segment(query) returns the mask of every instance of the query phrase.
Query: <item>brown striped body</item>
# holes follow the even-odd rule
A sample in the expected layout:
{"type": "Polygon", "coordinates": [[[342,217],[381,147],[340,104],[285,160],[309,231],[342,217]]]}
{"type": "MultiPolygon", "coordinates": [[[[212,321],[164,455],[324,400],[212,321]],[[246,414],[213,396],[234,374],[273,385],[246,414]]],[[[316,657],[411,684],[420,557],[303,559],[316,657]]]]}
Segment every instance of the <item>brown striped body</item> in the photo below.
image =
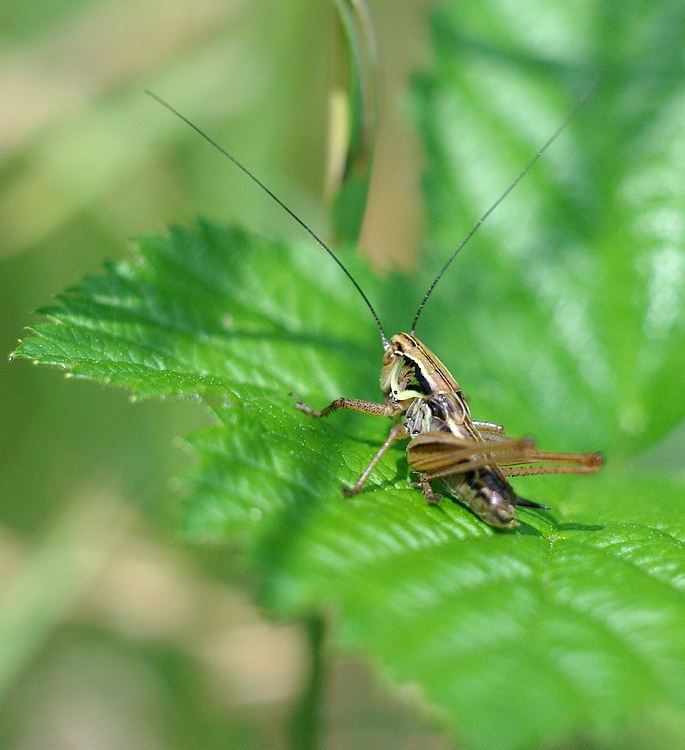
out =
{"type": "Polygon", "coordinates": [[[501,425],[473,420],[464,395],[455,379],[435,355],[412,334],[401,333],[384,342],[385,350],[380,380],[384,400],[381,404],[348,398],[339,398],[321,410],[313,410],[298,399],[297,408],[314,417],[323,417],[338,409],[347,409],[371,415],[401,419],[391,429],[387,438],[353,487],[342,490],[348,496],[358,494],[384,454],[397,439],[408,439],[407,456],[409,465],[419,478],[418,485],[429,503],[434,504],[441,498],[432,490],[432,482],[439,481],[449,494],[469,508],[488,525],[503,529],[512,529],[520,525],[514,514],[517,506],[547,509],[549,507],[518,497],[506,476],[541,474],[577,473],[595,473],[604,461],[599,453],[563,453],[538,451],[530,438],[516,439],[508,437],[501,425]]]}
{"type": "MultiPolygon", "coordinates": [[[[390,347],[384,357],[381,379],[381,388],[388,399],[401,405],[405,411],[404,423],[411,439],[407,450],[409,463],[414,469],[427,468],[426,461],[421,461],[418,452],[426,453],[413,439],[420,435],[438,432],[449,433],[454,439],[452,449],[461,441],[466,447],[476,441],[487,447],[485,440],[472,420],[469,408],[461,388],[449,371],[431,351],[414,336],[401,332],[391,338],[390,347]]],[[[480,468],[458,472],[458,464],[448,463],[453,472],[440,478],[442,485],[454,496],[490,525],[509,528],[517,524],[514,517],[518,497],[497,464],[493,463],[480,468]]],[[[445,455],[437,455],[431,468],[437,470],[444,467],[445,455]]],[[[470,456],[464,459],[465,469],[475,456],[470,456]]]]}

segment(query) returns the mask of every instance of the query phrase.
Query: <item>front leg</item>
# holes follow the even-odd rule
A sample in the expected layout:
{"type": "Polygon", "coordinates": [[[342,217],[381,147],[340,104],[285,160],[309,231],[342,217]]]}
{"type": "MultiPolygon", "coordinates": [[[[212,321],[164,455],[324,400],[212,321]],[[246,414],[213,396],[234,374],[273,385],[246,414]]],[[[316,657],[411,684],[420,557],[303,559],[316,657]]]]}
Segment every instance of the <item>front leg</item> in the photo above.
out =
{"type": "MultiPolygon", "coordinates": [[[[315,410],[307,406],[293,393],[292,396],[297,400],[296,408],[316,418],[323,417],[338,409],[350,410],[374,416],[393,417],[403,413],[404,409],[400,405],[387,401],[382,404],[355,399],[341,398],[334,401],[322,410],[315,410]]],[[[403,423],[392,426],[387,438],[358,480],[351,488],[344,487],[343,492],[347,497],[357,495],[362,489],[364,484],[384,454],[396,440],[409,437],[409,433],[405,425],[403,423]]]]}
{"type": "Polygon", "coordinates": [[[409,433],[404,423],[393,425],[386,440],[376,454],[353,487],[349,488],[343,487],[343,494],[348,497],[358,494],[362,489],[365,482],[372,472],[384,454],[397,439],[401,439],[409,437],[409,433]]]}
{"type": "Polygon", "coordinates": [[[326,416],[337,409],[350,410],[374,416],[385,417],[392,417],[401,414],[404,410],[401,406],[392,403],[388,401],[382,404],[355,399],[345,398],[341,398],[337,399],[323,409],[319,410],[312,409],[306,405],[298,398],[296,394],[290,393],[296,400],[296,408],[311,416],[318,418],[326,416]]]}

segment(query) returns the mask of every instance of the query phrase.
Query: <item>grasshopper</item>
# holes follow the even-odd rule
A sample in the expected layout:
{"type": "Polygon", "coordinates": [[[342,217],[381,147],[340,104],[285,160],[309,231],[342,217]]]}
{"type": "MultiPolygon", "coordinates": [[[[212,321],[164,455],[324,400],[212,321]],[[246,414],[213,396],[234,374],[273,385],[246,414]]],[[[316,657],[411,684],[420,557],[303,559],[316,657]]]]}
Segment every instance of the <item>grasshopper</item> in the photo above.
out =
{"type": "Polygon", "coordinates": [[[434,279],[419,305],[409,333],[399,333],[388,339],[375,309],[357,282],[337,256],[310,227],[234,157],[173,107],[150,91],[146,92],[191,127],[246,174],[297,222],[339,266],[360,294],[379,330],[384,351],[380,379],[382,403],[340,397],[321,410],[310,408],[294,394],[296,408],[314,418],[325,417],[337,410],[348,410],[395,420],[386,439],[354,485],[342,488],[346,497],[358,494],[386,452],[397,440],[408,439],[407,462],[419,480],[411,485],[420,488],[429,504],[437,504],[442,497],[434,491],[432,483],[438,480],[448,493],[490,526],[501,529],[512,529],[520,525],[515,516],[516,506],[549,510],[548,506],[519,497],[506,477],[541,474],[586,474],[598,471],[604,461],[601,453],[564,453],[538,450],[531,438],[510,438],[499,424],[474,420],[460,386],[446,367],[415,335],[416,325],[427,301],[438,282],[459,252],[488,217],[507,196],[563,130],[594,87],[594,82],[553,134],[459,244],[434,279]]]}

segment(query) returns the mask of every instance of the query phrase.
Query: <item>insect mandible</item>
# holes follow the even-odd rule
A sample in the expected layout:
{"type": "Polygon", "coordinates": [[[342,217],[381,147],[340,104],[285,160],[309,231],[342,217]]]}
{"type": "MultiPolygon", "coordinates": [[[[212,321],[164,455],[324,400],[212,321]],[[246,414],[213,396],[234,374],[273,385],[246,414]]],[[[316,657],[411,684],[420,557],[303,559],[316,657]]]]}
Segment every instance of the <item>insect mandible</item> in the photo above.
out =
{"type": "Polygon", "coordinates": [[[499,424],[474,420],[460,386],[445,366],[415,335],[416,325],[427,301],[438,282],[459,252],[488,217],[513,189],[562,131],[594,87],[594,82],[548,140],[454,250],[434,279],[419,305],[409,333],[399,333],[388,339],[375,309],[357,282],[333,251],[316,235],[312,229],[233,156],[173,107],[150,91],[149,95],[185,122],[236,165],[286,211],[335,261],[358,291],[369,310],[380,332],[384,352],[380,380],[382,403],[340,397],[321,410],[310,408],[296,397],[296,408],[317,419],[340,409],[395,419],[387,438],[354,485],[342,490],[347,497],[358,494],[385,453],[396,440],[408,439],[407,461],[419,480],[413,485],[421,489],[428,503],[435,504],[441,499],[431,484],[438,480],[451,496],[465,505],[486,523],[496,528],[511,529],[520,525],[514,514],[517,506],[545,509],[550,507],[519,497],[507,477],[540,474],[584,474],[598,472],[604,460],[600,453],[564,453],[538,450],[531,438],[510,438],[499,424]]]}

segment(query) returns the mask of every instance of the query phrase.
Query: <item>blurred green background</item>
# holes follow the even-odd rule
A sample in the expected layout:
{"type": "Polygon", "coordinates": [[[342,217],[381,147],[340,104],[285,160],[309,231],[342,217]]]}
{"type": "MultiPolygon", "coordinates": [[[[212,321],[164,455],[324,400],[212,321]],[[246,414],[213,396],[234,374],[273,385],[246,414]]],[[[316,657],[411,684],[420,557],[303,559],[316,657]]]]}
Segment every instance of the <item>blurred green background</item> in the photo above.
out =
{"type": "MultiPolygon", "coordinates": [[[[0,477],[0,747],[28,749],[286,747],[288,716],[307,666],[302,634],[296,626],[269,626],[232,584],[227,550],[189,550],[173,540],[174,477],[188,462],[173,440],[208,421],[197,406],[174,402],[129,404],[126,395],[2,357],[0,361],[1,466],[0,477]]],[[[0,6],[0,351],[10,354],[35,310],[85,274],[97,273],[103,261],[126,256],[132,237],[163,232],[169,223],[190,223],[199,215],[224,223],[235,221],[273,237],[295,236],[299,228],[194,133],[142,93],[150,87],[228,147],[324,236],[329,225],[323,200],[329,91],[345,53],[332,1],[222,0],[5,0],[0,6]]],[[[370,2],[379,33],[382,57],[381,128],[373,190],[363,244],[378,268],[409,267],[417,252],[420,229],[419,153],[404,102],[410,73],[426,59],[426,0],[370,2]]],[[[414,712],[412,696],[389,696],[359,663],[337,659],[326,686],[326,747],[444,747],[444,741],[414,712]]]]}

